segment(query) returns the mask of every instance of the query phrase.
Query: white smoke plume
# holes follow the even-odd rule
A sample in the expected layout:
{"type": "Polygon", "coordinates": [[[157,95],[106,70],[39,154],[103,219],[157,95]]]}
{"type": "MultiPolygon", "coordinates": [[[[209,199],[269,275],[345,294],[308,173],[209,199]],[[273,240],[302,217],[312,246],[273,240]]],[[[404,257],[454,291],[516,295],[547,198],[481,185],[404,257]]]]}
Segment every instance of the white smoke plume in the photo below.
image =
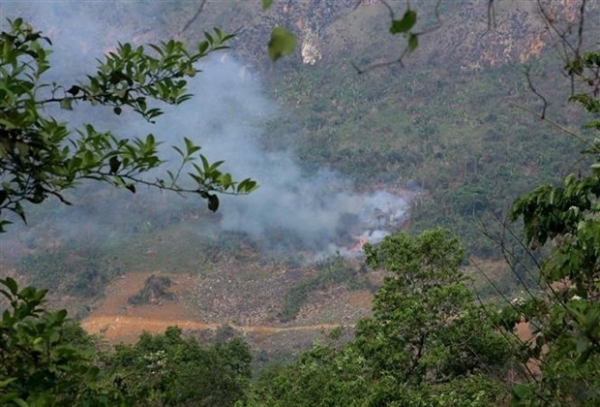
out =
{"type": "MultiPolygon", "coordinates": [[[[103,124],[102,130],[112,130],[127,137],[155,134],[165,145],[180,144],[184,136],[203,146],[202,153],[212,160],[226,160],[222,169],[232,173],[235,179],[250,177],[258,181],[260,188],[249,196],[240,197],[222,196],[219,223],[222,230],[243,232],[262,243],[265,248],[283,250],[306,250],[324,254],[357,255],[361,244],[367,241],[375,243],[400,225],[407,215],[408,198],[386,191],[365,194],[354,191],[350,182],[339,175],[326,170],[313,171],[307,176],[290,151],[267,151],[259,141],[266,122],[278,119],[278,107],[264,96],[260,81],[230,55],[221,54],[201,63],[202,72],[189,83],[193,99],[181,106],[164,108],[165,113],[153,126],[128,113],[116,118],[109,110],[76,106],[74,112],[54,112],[74,125],[89,122],[103,124]],[[280,236],[292,237],[286,243],[280,236]]],[[[93,70],[95,58],[102,58],[110,41],[131,41],[137,33],[120,30],[107,36],[106,29],[111,26],[111,21],[104,21],[93,3],[57,1],[2,2],[2,17],[14,18],[22,13],[40,30],[52,37],[55,51],[48,79],[69,85],[93,70]]],[[[142,198],[128,196],[125,192],[113,201],[99,202],[94,200],[59,211],[69,225],[57,228],[70,233],[86,230],[89,234],[101,230],[116,236],[114,227],[107,228],[104,220],[125,218],[136,211],[135,203],[148,198],[149,192],[141,191],[142,198]]],[[[154,202],[166,213],[189,202],[174,196],[166,200],[163,193],[153,192],[151,196],[161,196],[154,202]]],[[[139,2],[136,8],[157,7],[155,2],[139,2]]],[[[155,21],[146,21],[146,27],[154,28],[155,21]]],[[[84,185],[85,192],[98,186],[84,185]]],[[[146,9],[142,15],[153,14],[146,9]]],[[[204,206],[204,202],[195,202],[199,206],[204,206]]],[[[172,154],[168,148],[164,154],[172,154]]]]}

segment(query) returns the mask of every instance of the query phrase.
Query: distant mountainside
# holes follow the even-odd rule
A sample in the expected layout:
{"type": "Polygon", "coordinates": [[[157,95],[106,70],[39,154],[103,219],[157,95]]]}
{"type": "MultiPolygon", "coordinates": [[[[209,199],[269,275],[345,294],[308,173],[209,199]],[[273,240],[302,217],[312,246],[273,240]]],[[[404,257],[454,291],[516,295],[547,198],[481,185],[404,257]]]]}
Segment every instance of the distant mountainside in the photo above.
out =
{"type": "MultiPolygon", "coordinates": [[[[266,50],[271,30],[277,26],[285,27],[298,37],[297,53],[277,64],[283,68],[292,69],[300,64],[319,64],[343,61],[352,62],[362,67],[374,62],[393,60],[400,55],[405,45],[405,39],[389,34],[390,12],[384,3],[374,0],[326,0],[274,1],[268,10],[263,10],[261,1],[213,1],[204,2],[109,2],[77,4],[67,8],[49,2],[41,7],[28,7],[29,2],[17,3],[3,6],[9,16],[15,13],[42,23],[42,28],[52,37],[62,33],[75,42],[78,37],[85,38],[87,43],[79,45],[84,54],[91,50],[90,38],[111,48],[118,41],[131,41],[136,44],[162,40],[169,37],[183,37],[196,40],[202,38],[203,31],[218,27],[226,31],[239,33],[232,47],[242,61],[261,69],[270,69],[271,65],[266,50]],[[85,24],[80,15],[96,16],[93,27],[85,24]],[[69,24],[56,24],[61,19],[69,20],[69,24]],[[204,4],[201,13],[196,16],[199,4],[204,4]]],[[[542,51],[555,45],[544,24],[538,3],[534,1],[506,0],[490,2],[475,0],[442,1],[439,8],[430,0],[411,1],[411,7],[418,12],[417,31],[426,31],[439,26],[421,37],[419,49],[404,61],[407,67],[431,66],[477,71],[486,67],[522,63],[541,55],[542,51]]],[[[565,28],[574,23],[578,14],[579,1],[574,0],[542,1],[558,28],[565,28]]],[[[402,1],[389,1],[396,18],[401,18],[407,4],[402,1]]],[[[599,12],[600,3],[588,1],[587,12],[591,17],[599,12]]],[[[591,22],[585,29],[598,31],[598,27],[591,22]]]]}
{"type": "MultiPolygon", "coordinates": [[[[404,40],[388,33],[390,18],[389,11],[384,4],[376,0],[317,0],[313,1],[275,1],[269,10],[263,11],[259,2],[208,2],[199,18],[190,26],[189,35],[194,36],[210,26],[217,26],[230,31],[241,30],[234,49],[246,61],[262,65],[268,62],[265,50],[271,29],[276,26],[284,26],[298,36],[297,54],[282,63],[292,65],[301,61],[308,64],[344,59],[350,60],[360,65],[396,58],[403,50],[404,40]]],[[[486,67],[527,62],[530,58],[540,56],[543,50],[554,45],[545,27],[537,1],[506,0],[493,2],[490,9],[487,1],[473,0],[443,1],[437,11],[433,1],[421,0],[410,3],[418,13],[418,31],[428,30],[434,26],[441,26],[422,37],[418,51],[407,60],[407,66],[434,65],[444,67],[455,67],[465,70],[479,70],[486,67]],[[439,21],[435,13],[439,11],[439,21]]],[[[575,23],[579,2],[572,0],[542,2],[552,16],[556,18],[554,22],[559,28],[575,23]]],[[[406,2],[394,1],[389,3],[399,19],[406,8],[406,2]]],[[[598,10],[598,3],[588,5],[588,15],[593,16],[598,10]]],[[[186,8],[193,9],[194,4],[187,4],[186,8]]]]}

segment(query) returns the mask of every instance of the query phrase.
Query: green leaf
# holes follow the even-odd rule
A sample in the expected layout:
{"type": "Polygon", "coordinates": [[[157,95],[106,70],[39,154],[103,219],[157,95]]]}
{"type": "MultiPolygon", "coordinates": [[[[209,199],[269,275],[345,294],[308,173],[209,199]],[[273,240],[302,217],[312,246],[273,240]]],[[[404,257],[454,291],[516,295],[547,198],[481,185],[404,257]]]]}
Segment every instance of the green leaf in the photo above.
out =
{"type": "Polygon", "coordinates": [[[418,35],[412,33],[409,35],[408,42],[408,48],[409,52],[413,52],[416,48],[417,49],[419,41],[418,40],[418,35]]]}
{"type": "Polygon", "coordinates": [[[82,89],[78,86],[75,85],[65,92],[72,94],[74,96],[76,96],[79,92],[82,89]]]}
{"type": "Polygon", "coordinates": [[[232,178],[231,174],[227,173],[225,173],[220,177],[219,181],[223,186],[226,189],[230,187],[232,183],[232,178]]]}
{"type": "Polygon", "coordinates": [[[516,400],[524,400],[528,398],[532,395],[532,391],[528,386],[521,384],[514,386],[512,390],[514,396],[516,400]]]}
{"type": "Polygon", "coordinates": [[[29,403],[28,405],[23,399],[17,397],[13,399],[9,401],[11,401],[17,405],[17,406],[22,407],[29,407],[29,403]]]}
{"type": "Polygon", "coordinates": [[[63,309],[58,311],[57,310],[56,316],[56,320],[60,322],[64,321],[67,316],[68,313],[67,310],[63,309]]]}
{"type": "Polygon", "coordinates": [[[17,295],[18,291],[18,285],[16,281],[12,278],[11,277],[7,277],[3,282],[4,284],[10,291],[13,295],[17,295]]]}
{"type": "Polygon", "coordinates": [[[198,151],[201,149],[199,146],[195,146],[193,142],[189,139],[184,137],[184,141],[186,146],[187,155],[189,156],[198,151]]]}
{"type": "Polygon", "coordinates": [[[237,192],[240,193],[246,194],[251,192],[257,188],[257,183],[251,179],[245,179],[239,183],[237,187],[237,192]]]}
{"type": "Polygon", "coordinates": [[[270,8],[272,4],[272,0],[262,0],[263,10],[266,10],[270,8]]]}
{"type": "Polygon", "coordinates": [[[18,215],[19,215],[21,219],[25,222],[26,222],[26,219],[23,207],[22,206],[19,202],[15,205],[14,212],[18,215]]]}
{"type": "Polygon", "coordinates": [[[185,155],[182,150],[178,147],[176,146],[172,146],[172,147],[180,156],[185,157],[185,155]]]}
{"type": "Polygon", "coordinates": [[[202,155],[200,155],[201,160],[203,165],[203,171],[198,170],[199,173],[203,172],[206,173],[211,171],[211,167],[207,159],[202,155]]]}
{"type": "Polygon", "coordinates": [[[9,384],[17,379],[13,377],[12,377],[4,380],[0,381],[0,388],[6,387],[9,384]]]}
{"type": "Polygon", "coordinates": [[[121,164],[121,161],[115,156],[114,156],[109,159],[110,173],[113,174],[117,172],[118,171],[121,164]]]}
{"type": "Polygon", "coordinates": [[[413,28],[417,21],[417,14],[415,10],[408,9],[405,13],[401,20],[392,20],[392,23],[390,27],[389,32],[394,35],[400,33],[407,33],[413,28]]]}
{"type": "Polygon", "coordinates": [[[138,109],[142,112],[146,111],[147,107],[146,99],[142,97],[140,97],[136,99],[136,101],[138,105],[138,109]]]}
{"type": "Polygon", "coordinates": [[[217,196],[215,195],[208,195],[208,209],[214,212],[215,212],[218,210],[219,206],[219,200],[217,196]]]}
{"type": "Polygon", "coordinates": [[[283,56],[291,54],[295,52],[296,44],[297,40],[296,36],[284,28],[280,27],[275,27],[272,31],[270,40],[268,45],[268,49],[269,55],[272,61],[276,61],[283,56]]]}
{"type": "Polygon", "coordinates": [[[65,110],[73,110],[72,107],[72,101],[71,99],[65,98],[60,101],[60,107],[65,110]]]}
{"type": "Polygon", "coordinates": [[[25,401],[20,398],[16,398],[11,401],[16,404],[20,407],[29,407],[29,406],[25,401]]]}
{"type": "Polygon", "coordinates": [[[21,142],[16,142],[16,147],[19,152],[19,155],[23,157],[28,155],[29,153],[29,148],[28,144],[21,142]]]}
{"type": "Polygon", "coordinates": [[[201,54],[205,54],[209,48],[210,45],[209,45],[208,41],[202,41],[199,45],[199,53],[201,54]]]}
{"type": "Polygon", "coordinates": [[[120,115],[122,112],[122,108],[118,106],[115,106],[113,110],[116,115],[120,115]]]}

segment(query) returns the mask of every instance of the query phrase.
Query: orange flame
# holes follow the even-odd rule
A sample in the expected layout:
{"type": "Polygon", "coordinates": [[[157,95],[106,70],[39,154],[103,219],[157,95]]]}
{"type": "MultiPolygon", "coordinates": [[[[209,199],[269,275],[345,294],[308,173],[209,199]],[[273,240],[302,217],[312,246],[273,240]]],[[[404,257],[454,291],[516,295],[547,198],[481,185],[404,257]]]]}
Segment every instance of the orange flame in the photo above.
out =
{"type": "Polygon", "coordinates": [[[367,239],[365,237],[361,236],[359,239],[358,243],[351,248],[350,251],[355,252],[362,250],[364,245],[367,243],[367,239]]]}

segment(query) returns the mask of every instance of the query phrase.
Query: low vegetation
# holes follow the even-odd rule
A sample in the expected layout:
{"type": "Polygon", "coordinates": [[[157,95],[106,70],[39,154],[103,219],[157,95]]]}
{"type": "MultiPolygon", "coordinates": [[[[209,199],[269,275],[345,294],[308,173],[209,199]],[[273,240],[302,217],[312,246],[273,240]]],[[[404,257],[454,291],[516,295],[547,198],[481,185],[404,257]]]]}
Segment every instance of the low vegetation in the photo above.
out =
{"type": "Polygon", "coordinates": [[[152,275],[153,276],[148,277],[144,283],[144,287],[135,295],[128,299],[129,304],[134,305],[139,305],[151,303],[158,303],[165,300],[173,300],[176,296],[167,290],[172,286],[172,281],[169,277],[152,275]]]}
{"type": "Polygon", "coordinates": [[[298,282],[288,289],[284,297],[284,301],[279,317],[282,322],[287,322],[294,319],[312,292],[319,290],[326,290],[327,288],[344,285],[350,290],[358,290],[365,289],[374,291],[375,288],[366,275],[356,268],[355,262],[349,261],[340,256],[337,256],[317,263],[314,268],[317,275],[304,281],[298,282]]]}

